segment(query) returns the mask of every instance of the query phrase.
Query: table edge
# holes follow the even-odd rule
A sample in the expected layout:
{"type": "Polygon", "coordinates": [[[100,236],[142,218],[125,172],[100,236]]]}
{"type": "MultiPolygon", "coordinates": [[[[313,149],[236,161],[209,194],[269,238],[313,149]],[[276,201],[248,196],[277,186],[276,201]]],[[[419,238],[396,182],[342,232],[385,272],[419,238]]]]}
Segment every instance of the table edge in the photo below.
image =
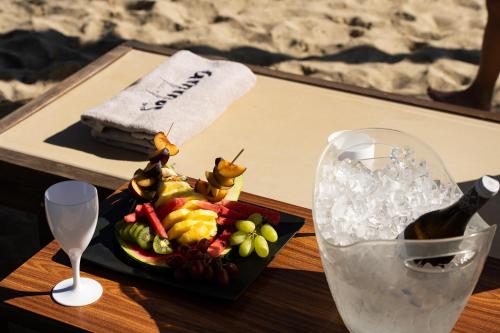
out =
{"type": "MultiPolygon", "coordinates": [[[[311,85],[323,88],[330,89],[383,100],[430,109],[434,111],[442,112],[479,119],[496,123],[500,123],[500,113],[485,111],[473,108],[455,105],[409,96],[386,92],[370,88],[361,87],[349,84],[330,81],[322,79],[280,71],[262,66],[246,64],[253,72],[264,76],[311,85]]],[[[123,44],[133,49],[170,56],[178,50],[161,46],[143,43],[138,41],[128,41],[123,44]]],[[[203,55],[209,58],[216,59],[225,59],[221,57],[203,55]]]]}

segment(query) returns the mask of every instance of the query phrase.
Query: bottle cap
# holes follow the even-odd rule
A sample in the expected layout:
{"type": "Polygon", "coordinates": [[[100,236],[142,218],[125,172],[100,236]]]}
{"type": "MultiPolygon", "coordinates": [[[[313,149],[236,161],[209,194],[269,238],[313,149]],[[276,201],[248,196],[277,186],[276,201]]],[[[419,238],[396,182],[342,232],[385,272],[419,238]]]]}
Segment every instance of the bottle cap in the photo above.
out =
{"type": "Polygon", "coordinates": [[[476,187],[475,185],[476,190],[480,196],[486,198],[490,198],[497,194],[500,188],[500,183],[495,179],[491,177],[487,176],[483,176],[477,183],[476,181],[476,187]]]}

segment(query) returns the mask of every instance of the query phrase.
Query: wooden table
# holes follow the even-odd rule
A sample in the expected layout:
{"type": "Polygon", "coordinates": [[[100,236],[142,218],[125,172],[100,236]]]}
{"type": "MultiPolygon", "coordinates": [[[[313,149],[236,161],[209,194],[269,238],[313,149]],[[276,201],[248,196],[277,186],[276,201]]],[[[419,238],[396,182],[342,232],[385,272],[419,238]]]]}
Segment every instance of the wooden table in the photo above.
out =
{"type": "MultiPolygon", "coordinates": [[[[0,283],[0,318],[39,330],[54,331],[228,331],[244,330],[267,331],[317,331],[346,332],[329,291],[321,265],[311,219],[310,206],[309,196],[314,166],[327,134],[333,130],[382,124],[412,133],[420,133],[426,141],[434,145],[458,181],[469,181],[481,173],[500,174],[499,155],[490,153],[500,138],[500,115],[389,94],[276,72],[257,67],[251,67],[259,76],[257,86],[210,127],[185,145],[179,157],[179,167],[189,176],[197,176],[197,166],[210,164],[219,151],[211,144],[208,148],[205,142],[217,142],[224,152],[236,144],[251,148],[243,161],[253,173],[249,174],[245,189],[260,196],[243,193],[242,199],[304,217],[307,223],[241,298],[232,304],[179,293],[171,288],[160,286],[89,265],[82,264],[83,275],[97,279],[104,286],[104,296],[96,304],[81,308],[65,308],[54,303],[50,297],[51,288],[59,281],[70,276],[71,272],[56,243],[52,242],[0,283]],[[230,126],[241,119],[251,125],[257,120],[250,117],[255,114],[268,115],[268,124],[257,129],[257,138],[236,133],[255,133],[255,128],[230,126]],[[271,136],[279,143],[281,160],[276,159],[276,149],[262,145],[271,136]],[[469,144],[470,138],[462,138],[465,131],[481,141],[483,145],[469,144]],[[300,126],[313,129],[301,138],[296,137],[300,126]],[[464,160],[460,153],[475,152],[475,161],[464,160]],[[294,183],[282,182],[297,174],[304,175],[294,183]],[[302,111],[308,104],[309,119],[304,118],[302,111]],[[232,142],[225,142],[222,133],[232,136],[232,142]],[[263,197],[292,202],[295,206],[263,197]],[[276,128],[281,131],[282,137],[275,138],[276,128]],[[286,114],[288,122],[279,122],[286,114]],[[281,171],[270,173],[273,167],[281,171]],[[441,132],[433,131],[437,125],[441,132]]],[[[0,121],[0,159],[12,167],[6,174],[12,175],[17,165],[69,178],[85,180],[106,188],[116,188],[138,167],[143,167],[142,156],[96,144],[88,136],[88,131],[74,123],[82,109],[95,105],[115,94],[160,62],[169,50],[130,43],[119,47],[66,80],[47,94],[0,121]],[[147,59],[139,69],[136,59],[147,59]],[[31,134],[28,140],[23,134],[27,132],[31,134]]],[[[455,327],[454,332],[500,332],[500,260],[489,257],[476,289],[455,327]]],[[[498,206],[492,215],[498,216],[498,206]]]]}
{"type": "MultiPolygon", "coordinates": [[[[307,223],[287,245],[237,302],[219,301],[182,293],[170,288],[119,274],[87,264],[82,265],[82,275],[91,277],[99,281],[104,288],[103,297],[95,304],[81,308],[61,307],[50,298],[50,291],[57,282],[72,275],[66,258],[56,242],[52,242],[0,283],[0,312],[2,317],[38,329],[49,331],[59,331],[72,329],[81,330],[115,332],[196,331],[201,332],[226,331],[327,332],[346,332],[329,291],[320,261],[312,223],[310,210],[243,193],[242,199],[304,217],[307,223]]],[[[475,291],[452,332],[470,333],[477,332],[500,332],[500,260],[489,258],[475,291]]]]}

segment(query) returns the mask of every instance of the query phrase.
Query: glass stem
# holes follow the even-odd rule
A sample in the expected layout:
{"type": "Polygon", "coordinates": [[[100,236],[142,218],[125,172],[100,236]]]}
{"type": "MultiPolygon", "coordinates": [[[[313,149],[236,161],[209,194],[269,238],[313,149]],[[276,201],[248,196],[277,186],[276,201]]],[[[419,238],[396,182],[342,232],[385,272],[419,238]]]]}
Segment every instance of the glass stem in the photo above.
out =
{"type": "Polygon", "coordinates": [[[72,256],[70,259],[72,267],[73,277],[73,284],[72,288],[73,290],[77,289],[80,283],[80,263],[81,255],[77,255],[79,256],[72,256]]]}

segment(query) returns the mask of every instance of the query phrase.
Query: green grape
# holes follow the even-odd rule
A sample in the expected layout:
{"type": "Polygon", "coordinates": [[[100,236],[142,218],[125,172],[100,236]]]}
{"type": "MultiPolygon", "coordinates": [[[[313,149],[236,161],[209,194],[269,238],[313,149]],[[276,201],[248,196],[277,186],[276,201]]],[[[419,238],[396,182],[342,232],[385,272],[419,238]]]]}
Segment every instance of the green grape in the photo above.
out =
{"type": "Polygon", "coordinates": [[[269,249],[268,244],[266,240],[263,236],[259,235],[257,235],[254,240],[255,251],[259,257],[264,258],[268,256],[269,254],[269,249]]]}
{"type": "Polygon", "coordinates": [[[256,226],[254,225],[256,224],[251,221],[245,220],[240,220],[236,221],[235,225],[237,229],[243,231],[247,233],[250,233],[254,231],[256,226]]]}
{"type": "Polygon", "coordinates": [[[267,241],[272,242],[276,242],[278,238],[278,236],[276,230],[269,224],[265,224],[261,227],[260,232],[260,233],[267,241]]]}
{"type": "Polygon", "coordinates": [[[239,230],[237,231],[231,235],[230,240],[230,245],[233,246],[241,244],[247,237],[248,235],[249,234],[243,231],[239,230]]]}
{"type": "Polygon", "coordinates": [[[253,222],[257,225],[261,225],[263,221],[263,216],[261,214],[257,213],[252,213],[248,218],[248,220],[253,222]]]}
{"type": "Polygon", "coordinates": [[[253,252],[254,248],[253,240],[251,237],[247,237],[239,246],[239,255],[242,257],[246,257],[250,255],[253,252]]]}

